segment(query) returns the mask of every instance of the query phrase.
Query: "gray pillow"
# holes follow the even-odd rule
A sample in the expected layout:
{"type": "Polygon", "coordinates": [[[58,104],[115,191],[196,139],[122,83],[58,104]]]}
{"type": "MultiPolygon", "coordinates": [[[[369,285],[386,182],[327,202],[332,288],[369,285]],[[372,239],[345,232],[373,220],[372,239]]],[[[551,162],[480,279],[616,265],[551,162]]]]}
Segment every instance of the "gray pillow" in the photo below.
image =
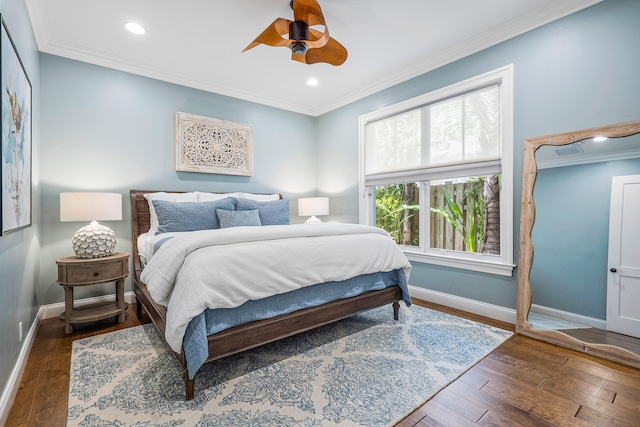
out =
{"type": "Polygon", "coordinates": [[[231,211],[235,210],[235,198],[226,198],[217,201],[201,202],[173,202],[161,200],[152,200],[158,218],[159,226],[156,234],[171,232],[182,232],[209,229],[219,229],[220,225],[216,213],[216,209],[228,210],[231,211]]]}
{"type": "Polygon", "coordinates": [[[261,223],[258,210],[232,211],[220,209],[216,209],[216,213],[220,224],[220,228],[236,227],[241,226],[261,226],[261,223]]]}
{"type": "Polygon", "coordinates": [[[272,201],[261,202],[243,198],[238,198],[236,208],[237,211],[258,210],[261,223],[263,226],[270,225],[288,225],[290,222],[290,215],[289,200],[285,199],[272,201]]]}

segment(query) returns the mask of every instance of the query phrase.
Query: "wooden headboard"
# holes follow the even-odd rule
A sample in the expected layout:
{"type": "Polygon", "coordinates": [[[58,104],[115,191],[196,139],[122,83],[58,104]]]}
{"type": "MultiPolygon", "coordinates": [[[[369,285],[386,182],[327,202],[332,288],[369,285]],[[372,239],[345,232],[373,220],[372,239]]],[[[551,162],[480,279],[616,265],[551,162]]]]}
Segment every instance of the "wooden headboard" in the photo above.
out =
{"type": "Polygon", "coordinates": [[[131,220],[132,222],[132,255],[134,271],[134,279],[138,279],[140,274],[141,268],[137,244],[138,236],[150,230],[150,215],[149,206],[144,194],[155,192],[159,190],[146,191],[140,190],[130,190],[130,194],[132,214],[131,220]]]}
{"type": "MultiPolygon", "coordinates": [[[[150,213],[149,206],[144,194],[165,191],[175,193],[185,193],[184,191],[158,190],[130,190],[130,195],[132,214],[131,220],[132,222],[132,255],[134,271],[134,280],[138,280],[140,276],[141,266],[137,244],[138,236],[150,230],[150,213]]],[[[214,194],[224,194],[221,192],[210,192],[214,194]]],[[[266,193],[250,193],[258,195],[266,193]]],[[[279,199],[283,199],[282,194],[279,199]]]]}

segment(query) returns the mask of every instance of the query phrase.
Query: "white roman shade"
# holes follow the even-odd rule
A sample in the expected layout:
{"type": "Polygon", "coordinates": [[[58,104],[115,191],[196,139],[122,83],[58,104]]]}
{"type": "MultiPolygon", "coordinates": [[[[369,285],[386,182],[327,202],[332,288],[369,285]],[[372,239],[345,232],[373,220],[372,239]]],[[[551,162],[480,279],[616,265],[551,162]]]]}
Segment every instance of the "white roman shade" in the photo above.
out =
{"type": "Polygon", "coordinates": [[[500,99],[500,83],[493,84],[457,96],[437,101],[394,115],[366,123],[365,128],[365,177],[366,185],[375,185],[379,182],[406,182],[451,176],[460,176],[459,170],[464,170],[474,174],[500,173],[501,134],[500,99]]]}

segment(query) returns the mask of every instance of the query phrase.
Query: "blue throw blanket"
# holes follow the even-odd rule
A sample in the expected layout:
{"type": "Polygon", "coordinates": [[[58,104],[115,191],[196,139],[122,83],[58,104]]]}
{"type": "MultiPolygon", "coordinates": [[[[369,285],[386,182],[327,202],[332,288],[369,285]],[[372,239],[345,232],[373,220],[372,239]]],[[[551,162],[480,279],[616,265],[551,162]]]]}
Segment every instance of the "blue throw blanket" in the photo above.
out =
{"type": "Polygon", "coordinates": [[[236,308],[209,309],[191,320],[186,330],[183,343],[189,376],[192,379],[208,357],[208,347],[207,336],[244,323],[270,318],[302,309],[321,305],[328,302],[356,296],[369,291],[380,290],[390,286],[399,285],[402,291],[403,300],[407,306],[412,305],[407,285],[405,273],[401,268],[388,272],[382,272],[363,275],[343,281],[319,284],[258,300],[251,300],[236,308]]]}

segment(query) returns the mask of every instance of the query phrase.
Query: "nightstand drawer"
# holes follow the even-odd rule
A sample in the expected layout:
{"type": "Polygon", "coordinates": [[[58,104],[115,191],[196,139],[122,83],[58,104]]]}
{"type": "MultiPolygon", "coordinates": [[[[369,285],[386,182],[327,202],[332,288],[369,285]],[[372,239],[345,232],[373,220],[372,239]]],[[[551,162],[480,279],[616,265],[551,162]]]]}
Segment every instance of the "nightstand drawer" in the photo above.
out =
{"type": "Polygon", "coordinates": [[[68,257],[57,260],[58,268],[58,283],[73,286],[80,286],[113,281],[119,279],[128,275],[128,254],[124,253],[117,253],[108,257],[88,259],[82,259],[75,257],[68,257]]]}
{"type": "Polygon", "coordinates": [[[127,265],[120,261],[116,261],[97,265],[75,266],[72,268],[65,268],[63,275],[67,277],[59,277],[59,281],[70,284],[92,282],[107,280],[112,280],[115,278],[127,275],[127,271],[123,267],[127,265]]]}

